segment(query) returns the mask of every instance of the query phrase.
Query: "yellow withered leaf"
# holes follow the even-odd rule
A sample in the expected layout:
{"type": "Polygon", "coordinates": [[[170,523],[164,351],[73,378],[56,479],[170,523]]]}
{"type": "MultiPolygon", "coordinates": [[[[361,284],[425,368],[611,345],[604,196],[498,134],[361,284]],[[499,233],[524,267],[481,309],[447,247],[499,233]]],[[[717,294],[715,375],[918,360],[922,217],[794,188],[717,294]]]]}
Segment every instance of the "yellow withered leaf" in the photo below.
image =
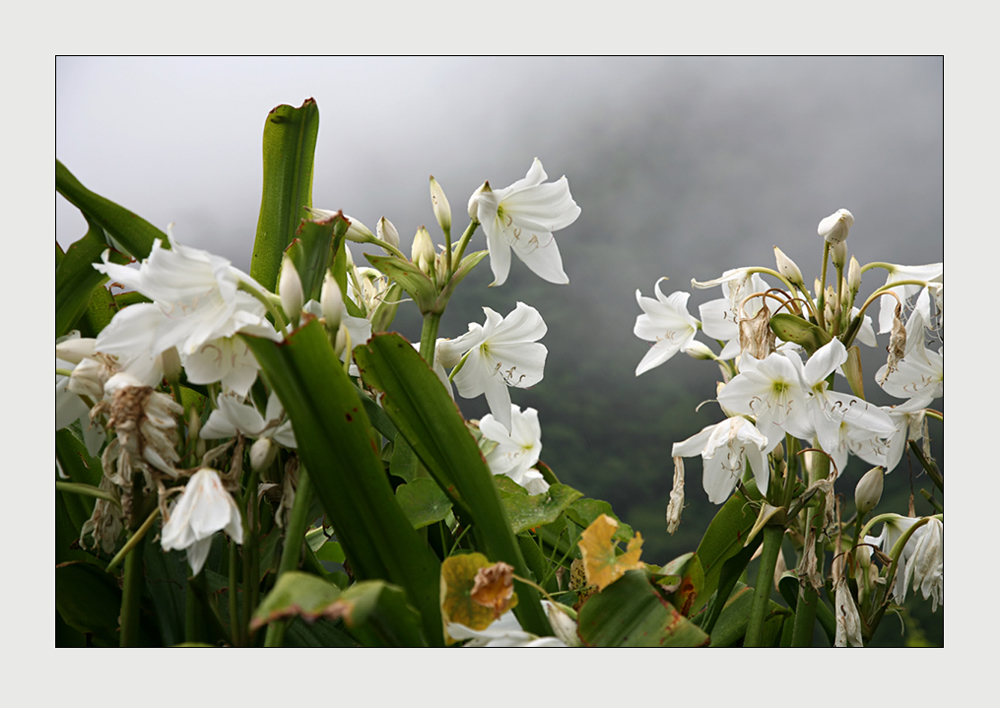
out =
{"type": "Polygon", "coordinates": [[[630,540],[625,553],[617,556],[617,545],[612,538],[618,527],[618,521],[602,513],[583,531],[579,543],[588,585],[596,586],[599,592],[630,570],[644,568],[644,563],[639,560],[643,541],[640,533],[630,540]]]}
{"type": "Polygon", "coordinates": [[[446,626],[450,622],[459,623],[477,631],[484,629],[502,614],[517,605],[517,594],[513,591],[512,568],[503,562],[493,564],[481,553],[470,553],[448,557],[441,565],[441,600],[442,618],[446,626]]]}

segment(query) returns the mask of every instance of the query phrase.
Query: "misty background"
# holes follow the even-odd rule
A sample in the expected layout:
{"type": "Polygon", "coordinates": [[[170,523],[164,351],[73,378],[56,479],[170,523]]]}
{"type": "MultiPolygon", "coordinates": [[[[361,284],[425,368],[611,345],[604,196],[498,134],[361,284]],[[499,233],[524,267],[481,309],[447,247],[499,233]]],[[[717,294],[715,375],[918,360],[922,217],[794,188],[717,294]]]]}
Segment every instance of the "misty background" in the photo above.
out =
{"type": "MultiPolygon", "coordinates": [[[[83,184],[165,230],[171,222],[177,241],[224,256],[248,273],[261,196],[261,136],[268,111],[315,97],[320,113],[312,205],[350,214],[372,228],[383,215],[396,225],[407,254],[417,227],[425,224],[436,242],[443,242],[431,209],[427,176],[434,175],[450,199],[457,237],[466,225],[468,196],[487,179],[497,189],[521,178],[538,156],[552,181],[565,174],[582,215],[556,236],[570,283],[561,287],[541,280],[514,258],[507,283],[494,289],[487,260],[462,283],[442,322],[439,335],[453,338],[484,318],[483,305],[507,315],[519,300],[536,307],[548,324],[545,378],[532,390],[511,390],[513,403],[537,408],[542,428],[542,458],[566,484],[611,503],[619,517],[644,534],[644,559],[659,565],[694,548],[716,508],[701,489],[700,461],[688,458],[685,519],[674,537],[666,534],[664,516],[672,481],[671,445],[722,419],[713,399],[718,368],[682,355],[637,378],[633,372],[649,345],[634,336],[637,289],[651,297],[656,279],[667,276],[662,291],[690,290],[689,312],[721,291],[691,289],[690,279],[707,280],[739,266],[774,266],[774,244],[800,265],[808,284],[819,274],[823,240],[815,233],[819,220],[842,207],[854,213],[848,251],[859,260],[919,265],[943,260],[943,61],[942,57],[354,58],[56,58],[56,156],[83,184]]],[[[911,486],[927,486],[905,458],[888,479],[883,509],[904,513],[911,486]]],[[[64,248],[84,235],[87,225],[75,207],[56,197],[57,242],[64,248]]],[[[872,379],[885,358],[885,335],[876,349],[862,346],[867,395],[877,404],[898,402],[882,394],[872,379]]],[[[421,323],[415,305],[400,306],[395,328],[415,341],[421,323]]],[[[853,458],[836,489],[849,500],[867,464],[853,458]]],[[[484,399],[456,399],[467,418],[488,412],[484,399]]],[[[859,297],[864,298],[885,281],[884,270],[867,273],[859,297]]],[[[486,248],[481,229],[468,251],[486,248]]],[[[929,505],[917,494],[917,514],[931,513],[929,505]]],[[[931,427],[941,462],[941,428],[931,427]]]]}

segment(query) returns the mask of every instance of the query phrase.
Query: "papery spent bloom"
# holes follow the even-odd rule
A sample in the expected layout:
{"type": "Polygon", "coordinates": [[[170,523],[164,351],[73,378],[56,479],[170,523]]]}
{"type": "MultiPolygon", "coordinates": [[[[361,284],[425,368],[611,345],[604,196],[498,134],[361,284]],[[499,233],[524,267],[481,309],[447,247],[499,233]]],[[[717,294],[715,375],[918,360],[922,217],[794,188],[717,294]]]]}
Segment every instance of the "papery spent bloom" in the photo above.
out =
{"type": "Polygon", "coordinates": [[[861,631],[861,622],[859,614],[845,576],[841,576],[835,584],[835,620],[836,624],[835,647],[848,647],[846,646],[864,647],[861,631]]]}
{"type": "Polygon", "coordinates": [[[694,339],[700,323],[687,312],[687,302],[691,294],[679,290],[666,297],[661,291],[660,284],[666,278],[660,278],[654,286],[656,300],[642,296],[640,291],[636,289],[636,299],[643,313],[637,317],[634,327],[634,334],[641,339],[654,343],[637,366],[635,374],[638,376],[664,363],[678,353],[685,350],[694,339]]]}
{"type": "Polygon", "coordinates": [[[769,478],[769,469],[766,458],[767,451],[769,447],[768,440],[750,421],[740,416],[735,416],[715,425],[703,428],[700,432],[682,442],[674,443],[671,454],[674,458],[700,455],[703,460],[703,485],[710,501],[716,504],[724,503],[746,471],[746,462],[750,465],[759,490],[766,494],[769,478]]]}
{"type": "Polygon", "coordinates": [[[561,256],[552,232],[567,227],[577,219],[581,211],[571,195],[565,176],[552,183],[543,183],[548,177],[537,157],[524,178],[503,189],[493,190],[487,184],[473,195],[469,204],[469,215],[481,223],[485,233],[495,280],[491,285],[502,285],[508,276],[511,250],[535,273],[550,283],[567,284],[568,278],[563,269],[561,256]]]}
{"type": "Polygon", "coordinates": [[[907,339],[903,358],[894,364],[891,370],[889,364],[883,365],[876,373],[876,379],[886,393],[898,398],[911,398],[920,400],[920,407],[924,407],[934,399],[943,396],[943,381],[944,377],[943,354],[942,350],[934,351],[924,345],[924,318],[919,310],[914,309],[906,325],[907,339]]]}
{"type": "Polygon", "coordinates": [[[850,211],[843,209],[838,209],[836,212],[825,218],[820,221],[817,230],[819,235],[824,237],[825,242],[835,245],[845,240],[848,236],[849,231],[854,223],[854,218],[850,211]]]}
{"type": "Polygon", "coordinates": [[[705,289],[721,285],[722,297],[706,302],[698,307],[702,330],[706,336],[726,343],[719,355],[720,360],[729,360],[740,354],[739,323],[742,318],[754,318],[761,309],[763,302],[763,298],[753,298],[743,303],[749,295],[766,291],[768,286],[758,273],[748,274],[748,268],[739,268],[725,271],[722,277],[713,280],[701,282],[692,280],[692,286],[698,289],[705,289]]]}
{"type": "Polygon", "coordinates": [[[225,531],[236,543],[243,544],[243,527],[239,509],[231,495],[224,487],[221,477],[216,470],[205,467],[198,470],[191,478],[170,512],[170,518],[163,526],[161,533],[161,544],[164,551],[177,550],[186,550],[188,562],[194,576],[200,572],[209,554],[212,536],[219,531],[225,531]]]}
{"type": "Polygon", "coordinates": [[[436,347],[444,367],[462,366],[457,372],[453,371],[453,379],[460,395],[466,398],[473,398],[485,394],[491,413],[510,432],[512,425],[510,395],[507,387],[528,388],[536,384],[542,379],[547,350],[545,346],[537,342],[548,330],[537,309],[518,301],[514,310],[504,318],[488,307],[483,308],[487,318],[484,325],[469,323],[469,332],[451,340],[439,340],[436,347]]]}
{"type": "Polygon", "coordinates": [[[483,437],[496,443],[495,447],[484,456],[493,475],[506,475],[533,495],[545,492],[549,486],[540,472],[532,468],[538,462],[542,446],[540,441],[541,433],[537,410],[529,407],[522,412],[519,406],[511,404],[510,410],[512,425],[509,431],[490,414],[485,415],[480,421],[479,427],[483,437]]]}

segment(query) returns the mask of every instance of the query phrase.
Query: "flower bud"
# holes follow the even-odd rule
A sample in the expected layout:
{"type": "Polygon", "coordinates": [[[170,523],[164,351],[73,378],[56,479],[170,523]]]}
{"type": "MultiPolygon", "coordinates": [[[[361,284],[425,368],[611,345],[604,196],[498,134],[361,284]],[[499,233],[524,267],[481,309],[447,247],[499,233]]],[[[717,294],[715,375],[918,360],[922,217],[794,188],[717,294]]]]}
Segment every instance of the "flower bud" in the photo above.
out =
{"type": "MultiPolygon", "coordinates": [[[[341,216],[350,224],[344,238],[349,240],[361,243],[371,242],[374,236],[370,230],[364,224],[350,216],[341,212],[341,216]]],[[[307,210],[312,216],[322,218],[329,218],[335,216],[337,212],[322,209],[312,208],[307,208],[307,210]]]]}
{"type": "Polygon", "coordinates": [[[449,203],[440,185],[433,176],[430,176],[430,190],[433,210],[436,218],[442,230],[446,233],[450,233],[452,217],[449,203]]]}
{"type": "Polygon", "coordinates": [[[481,187],[476,190],[470,198],[468,205],[468,210],[469,216],[472,221],[478,221],[478,198],[481,193],[492,191],[487,180],[481,187]]]}
{"type": "Polygon", "coordinates": [[[883,468],[879,466],[873,468],[863,476],[856,486],[855,495],[855,503],[858,515],[864,516],[878,504],[882,495],[884,475],[883,468]]]}
{"type": "Polygon", "coordinates": [[[847,248],[846,241],[840,241],[832,246],[831,251],[832,262],[835,268],[843,268],[846,262],[847,254],[847,248]]]}
{"type": "Polygon", "coordinates": [[[392,223],[384,217],[381,217],[376,227],[377,237],[381,240],[398,249],[400,244],[398,232],[392,223]]]}
{"type": "Polygon", "coordinates": [[[776,246],[774,246],[775,255],[778,271],[792,284],[800,287],[804,287],[802,274],[796,263],[785,254],[776,246]]]}
{"type": "Polygon", "coordinates": [[[165,378],[169,381],[175,381],[179,379],[182,369],[182,363],[177,348],[174,346],[165,350],[159,355],[160,363],[165,378]]]}
{"type": "Polygon", "coordinates": [[[298,321],[304,302],[304,295],[300,277],[294,264],[286,254],[283,259],[278,285],[278,291],[283,310],[293,323],[298,321]]]}
{"type": "Polygon", "coordinates": [[[335,357],[336,355],[339,359],[346,349],[347,343],[348,332],[345,324],[341,323],[334,340],[334,346],[333,346],[335,357]]]}
{"type": "Polygon", "coordinates": [[[849,229],[853,226],[854,220],[853,215],[847,209],[839,209],[838,211],[825,218],[819,222],[818,229],[818,234],[824,237],[825,241],[833,245],[842,242],[848,237],[849,229]]]}
{"type": "Polygon", "coordinates": [[[697,340],[692,340],[682,351],[697,360],[714,360],[718,358],[707,345],[697,340]]]}
{"type": "Polygon", "coordinates": [[[343,304],[343,296],[339,286],[332,274],[327,270],[321,292],[320,304],[327,330],[335,333],[339,328],[342,316],[343,304]]]}
{"type": "Polygon", "coordinates": [[[78,364],[86,358],[94,357],[96,353],[95,345],[97,339],[89,338],[79,338],[79,332],[74,330],[71,334],[57,343],[56,348],[56,357],[72,364],[78,364]],[[73,333],[77,336],[72,337],[73,333]]]}
{"type": "Polygon", "coordinates": [[[860,288],[861,278],[861,271],[860,266],[856,258],[852,256],[849,264],[847,280],[849,291],[856,295],[860,288]]]}
{"type": "Polygon", "coordinates": [[[250,460],[252,469],[258,472],[269,467],[275,458],[278,452],[278,446],[268,437],[261,437],[252,444],[250,451],[250,460]]]}
{"type": "Polygon", "coordinates": [[[411,260],[419,269],[430,277],[433,275],[435,268],[435,250],[429,234],[425,227],[421,226],[416,233],[411,250],[411,260]]]}

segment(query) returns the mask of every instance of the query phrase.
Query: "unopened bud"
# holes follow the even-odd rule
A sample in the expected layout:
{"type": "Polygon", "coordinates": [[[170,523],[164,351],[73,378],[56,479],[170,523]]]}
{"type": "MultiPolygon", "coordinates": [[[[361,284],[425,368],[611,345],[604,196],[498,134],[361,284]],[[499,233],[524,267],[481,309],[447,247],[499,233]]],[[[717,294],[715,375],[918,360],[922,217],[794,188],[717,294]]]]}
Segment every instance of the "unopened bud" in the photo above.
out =
{"type": "Polygon", "coordinates": [[[492,191],[487,180],[481,187],[476,190],[470,198],[468,205],[468,210],[469,216],[472,221],[478,221],[478,197],[483,193],[492,191]]]}
{"type": "Polygon", "coordinates": [[[294,264],[286,254],[283,259],[278,285],[278,292],[282,306],[287,317],[291,319],[294,325],[298,320],[304,303],[304,295],[300,277],[294,264]]]}
{"type": "Polygon", "coordinates": [[[346,243],[344,243],[343,246],[345,252],[346,266],[350,268],[356,266],[350,249],[346,243]]]}
{"type": "Polygon", "coordinates": [[[346,326],[342,323],[337,332],[334,342],[334,353],[338,358],[342,355],[346,348],[348,334],[346,326]]]}
{"type": "MultiPolygon", "coordinates": [[[[364,224],[350,216],[341,212],[342,217],[349,223],[345,238],[349,240],[361,243],[371,242],[374,236],[370,230],[364,224]]],[[[322,209],[312,208],[306,209],[313,217],[328,218],[334,216],[338,213],[322,209]]]]}
{"type": "Polygon", "coordinates": [[[182,369],[182,365],[178,350],[174,347],[170,347],[163,351],[159,356],[161,367],[164,373],[164,377],[169,381],[175,381],[179,379],[182,369]]]}
{"type": "Polygon", "coordinates": [[[827,243],[834,245],[847,239],[850,228],[854,225],[854,217],[847,209],[839,209],[838,211],[825,218],[819,222],[818,229],[818,234],[823,237],[827,243]]]}
{"type": "Polygon", "coordinates": [[[252,469],[258,472],[269,467],[275,458],[278,452],[278,446],[273,443],[269,437],[262,437],[255,441],[251,447],[250,452],[250,460],[252,469]]]}
{"type": "Polygon", "coordinates": [[[693,340],[682,350],[688,355],[697,360],[714,360],[718,358],[707,345],[697,340],[693,340]]]}
{"type": "Polygon", "coordinates": [[[791,283],[796,286],[803,287],[803,278],[800,270],[796,263],[785,254],[776,246],[774,246],[775,255],[778,271],[791,283]]]}
{"type": "Polygon", "coordinates": [[[452,217],[449,203],[440,185],[433,176],[430,176],[430,191],[433,211],[439,225],[444,233],[450,233],[452,217]]]}
{"type": "Polygon", "coordinates": [[[398,249],[400,244],[398,232],[392,223],[382,216],[377,224],[377,235],[379,239],[398,249]]]}
{"type": "Polygon", "coordinates": [[[847,255],[847,248],[846,241],[840,241],[832,246],[831,251],[831,257],[834,267],[839,268],[843,268],[846,263],[847,255]]]}
{"type": "Polygon", "coordinates": [[[881,466],[873,468],[863,476],[856,486],[855,495],[855,503],[858,515],[864,516],[876,506],[881,498],[883,490],[884,472],[881,466]]]}
{"type": "Polygon", "coordinates": [[[328,270],[325,276],[321,292],[320,304],[327,331],[336,332],[340,326],[344,301],[340,287],[333,276],[328,270]]]}
{"type": "Polygon", "coordinates": [[[425,227],[421,226],[417,231],[414,239],[411,251],[411,260],[420,270],[429,276],[433,276],[435,267],[435,250],[429,234],[425,227]]]}
{"type": "Polygon", "coordinates": [[[852,256],[849,264],[847,280],[849,290],[856,295],[860,288],[861,280],[861,271],[860,266],[856,258],[852,256]]]}
{"type": "MultiPolygon", "coordinates": [[[[97,339],[89,338],[80,338],[77,336],[73,338],[68,337],[57,343],[56,348],[56,354],[57,358],[73,364],[79,364],[83,359],[95,356],[96,352],[95,345],[97,339]]],[[[79,335],[79,331],[74,331],[76,335],[79,335]]]]}

